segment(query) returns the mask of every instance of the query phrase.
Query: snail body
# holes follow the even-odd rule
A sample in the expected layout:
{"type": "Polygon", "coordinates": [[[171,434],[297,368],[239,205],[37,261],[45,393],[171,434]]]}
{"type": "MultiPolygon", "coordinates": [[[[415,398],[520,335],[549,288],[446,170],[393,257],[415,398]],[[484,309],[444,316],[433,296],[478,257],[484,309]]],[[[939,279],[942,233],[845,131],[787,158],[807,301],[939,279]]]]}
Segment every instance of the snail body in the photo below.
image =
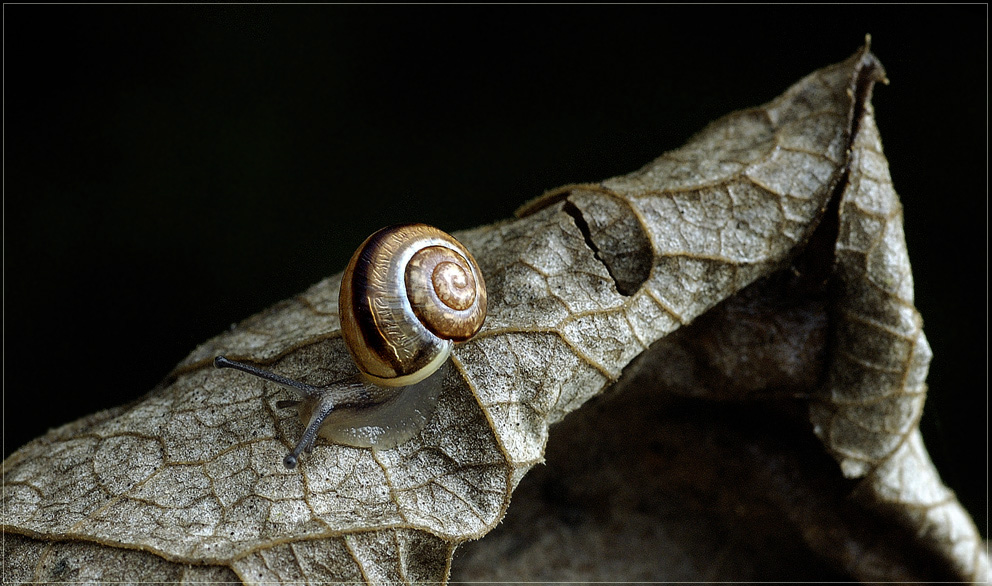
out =
{"type": "Polygon", "coordinates": [[[322,386],[309,385],[221,356],[215,357],[216,368],[234,368],[293,389],[300,399],[276,402],[279,408],[298,406],[305,429],[299,442],[283,461],[288,468],[296,467],[300,453],[311,451],[318,435],[340,444],[378,449],[393,448],[414,436],[428,422],[441,391],[445,365],[455,343],[466,341],[478,332],[485,318],[487,301],[483,276],[472,255],[454,237],[425,224],[407,224],[384,228],[368,238],[353,255],[343,275],[339,298],[339,314],[343,339],[359,371],[356,375],[322,386]]]}
{"type": "MultiPolygon", "coordinates": [[[[402,387],[383,387],[356,377],[339,381],[334,386],[334,394],[341,393],[346,386],[362,395],[352,404],[339,404],[319,423],[319,435],[333,443],[362,448],[389,449],[404,443],[420,432],[429,420],[435,409],[441,391],[446,368],[444,364],[433,374],[414,384],[402,387]]],[[[309,425],[321,404],[321,397],[311,401],[303,400],[299,406],[299,416],[304,425],[309,425]]]]}

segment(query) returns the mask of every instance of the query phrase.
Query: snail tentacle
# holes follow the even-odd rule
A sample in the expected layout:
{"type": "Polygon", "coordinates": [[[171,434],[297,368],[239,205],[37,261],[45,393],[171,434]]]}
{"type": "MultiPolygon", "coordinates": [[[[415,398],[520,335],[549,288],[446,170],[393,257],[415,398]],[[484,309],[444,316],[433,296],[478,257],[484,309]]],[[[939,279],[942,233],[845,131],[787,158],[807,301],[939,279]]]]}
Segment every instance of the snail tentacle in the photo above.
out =
{"type": "Polygon", "coordinates": [[[324,386],[314,386],[262,369],[250,364],[230,360],[223,356],[217,356],[214,361],[216,368],[230,368],[242,371],[289,388],[303,396],[303,400],[281,400],[276,403],[277,408],[287,408],[303,404],[308,412],[307,423],[300,440],[291,452],[284,458],[284,465],[292,470],[297,465],[299,455],[304,452],[310,453],[326,419],[338,408],[354,408],[358,406],[370,406],[376,404],[367,391],[366,386],[357,376],[348,377],[324,386]]]}
{"type": "Polygon", "coordinates": [[[318,394],[321,390],[321,388],[288,378],[257,367],[250,364],[230,360],[221,354],[214,358],[214,366],[219,369],[228,368],[239,370],[284,386],[300,393],[304,398],[318,394]]]}
{"type": "Polygon", "coordinates": [[[288,469],[292,469],[296,467],[299,455],[304,451],[308,454],[311,453],[317,437],[319,433],[324,420],[333,412],[334,408],[333,402],[325,396],[319,401],[318,406],[314,411],[309,422],[296,446],[283,460],[284,466],[288,469]]]}

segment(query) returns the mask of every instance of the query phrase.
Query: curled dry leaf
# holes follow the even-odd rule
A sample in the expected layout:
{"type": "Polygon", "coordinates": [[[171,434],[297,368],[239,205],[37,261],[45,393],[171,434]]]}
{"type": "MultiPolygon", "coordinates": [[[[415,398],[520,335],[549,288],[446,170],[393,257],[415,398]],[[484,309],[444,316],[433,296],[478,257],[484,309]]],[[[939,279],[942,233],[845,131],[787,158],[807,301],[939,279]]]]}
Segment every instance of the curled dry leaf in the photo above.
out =
{"type": "Polygon", "coordinates": [[[490,315],[480,335],[455,349],[436,412],[419,436],[391,450],[320,444],[295,472],[282,467],[282,457],[302,431],[295,416],[274,406],[284,393],[269,383],[210,367],[215,354],[250,360],[314,385],[354,373],[340,335],[337,304],[340,275],[328,279],[200,346],[156,389],[138,402],[72,422],[24,446],[4,462],[4,582],[67,580],[416,582],[463,578],[736,579],[826,577],[888,580],[987,579],[990,568],[974,525],[933,469],[917,429],[930,353],[915,309],[898,199],[891,186],[870,104],[872,86],[885,74],[867,46],[843,63],[815,72],[763,107],[732,114],[635,173],[596,184],[564,186],[525,206],[518,219],[455,234],[476,256],[490,289],[490,315]],[[549,436],[549,427],[610,387],[610,393],[567,420],[549,436]],[[499,525],[519,484],[507,521],[488,538],[454,550],[499,525]],[[549,465],[523,477],[547,456],[549,465]]]}

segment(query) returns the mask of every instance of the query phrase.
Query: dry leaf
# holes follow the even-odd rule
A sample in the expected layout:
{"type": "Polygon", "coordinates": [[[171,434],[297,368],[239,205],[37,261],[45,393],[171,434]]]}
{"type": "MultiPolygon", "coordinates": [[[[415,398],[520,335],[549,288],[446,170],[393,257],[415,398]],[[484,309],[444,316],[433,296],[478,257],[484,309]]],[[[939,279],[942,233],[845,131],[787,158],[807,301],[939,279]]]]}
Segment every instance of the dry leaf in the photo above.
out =
{"type": "Polygon", "coordinates": [[[302,431],[294,415],[274,408],[283,393],[272,385],[209,366],[217,353],[259,362],[277,371],[318,385],[354,371],[339,335],[336,303],[340,276],[332,277],[196,348],[163,385],[136,403],[90,416],[33,441],[4,461],[4,581],[60,580],[421,581],[446,579],[457,546],[485,535],[499,523],[525,473],[548,456],[550,465],[524,480],[505,525],[455,558],[456,577],[531,579],[729,579],[850,577],[881,580],[988,579],[989,563],[972,521],[936,476],[917,430],[930,354],[912,300],[912,280],[901,230],[901,207],[892,189],[869,102],[872,85],[885,75],[866,47],[844,63],[815,72],[768,105],[728,116],[636,173],[595,184],[564,186],[527,205],[518,219],[456,234],[478,259],[490,288],[490,316],[480,336],[456,349],[437,410],[421,435],[395,449],[378,451],[320,444],[295,472],[282,468],[282,456],[302,431]],[[619,380],[606,401],[548,429],[619,380]],[[712,554],[718,562],[701,569],[684,556],[684,547],[712,554]],[[645,544],[618,558],[610,546],[638,540],[645,544]],[[825,457],[814,432],[840,465],[825,457]]]}

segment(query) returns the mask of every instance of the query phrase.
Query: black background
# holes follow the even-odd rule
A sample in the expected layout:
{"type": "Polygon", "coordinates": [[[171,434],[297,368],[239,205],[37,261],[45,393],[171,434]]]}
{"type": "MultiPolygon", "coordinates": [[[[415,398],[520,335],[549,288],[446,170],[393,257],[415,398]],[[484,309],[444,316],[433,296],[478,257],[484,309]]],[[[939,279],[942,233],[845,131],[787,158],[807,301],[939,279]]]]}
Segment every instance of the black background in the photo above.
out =
{"type": "Polygon", "coordinates": [[[563,183],[599,180],[637,169],[725,113],[765,102],[808,73],[852,55],[868,32],[892,82],[875,90],[877,118],[896,187],[903,199],[917,298],[934,352],[924,427],[927,444],[945,479],[961,496],[986,534],[987,450],[987,12],[985,6],[768,7],[440,6],[9,6],[4,7],[5,101],[4,248],[4,455],[46,430],[93,411],[137,398],[157,383],[197,342],[343,268],[354,247],[373,230],[391,223],[421,220],[452,231],[509,217],[519,204],[563,183]]]}

